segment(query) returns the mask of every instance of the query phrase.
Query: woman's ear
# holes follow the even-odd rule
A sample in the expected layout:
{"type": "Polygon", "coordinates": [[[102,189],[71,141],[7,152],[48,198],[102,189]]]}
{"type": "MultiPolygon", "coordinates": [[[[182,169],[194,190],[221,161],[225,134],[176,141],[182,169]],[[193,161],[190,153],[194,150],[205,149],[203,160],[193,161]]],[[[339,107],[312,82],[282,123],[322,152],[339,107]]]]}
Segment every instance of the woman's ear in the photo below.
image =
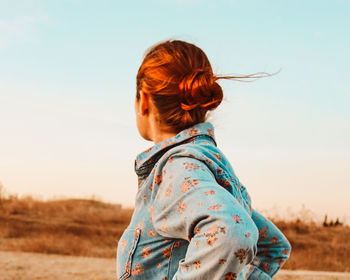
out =
{"type": "Polygon", "coordinates": [[[147,115],[149,111],[149,95],[144,93],[145,92],[140,91],[139,109],[139,111],[141,114],[142,115],[147,115]]]}

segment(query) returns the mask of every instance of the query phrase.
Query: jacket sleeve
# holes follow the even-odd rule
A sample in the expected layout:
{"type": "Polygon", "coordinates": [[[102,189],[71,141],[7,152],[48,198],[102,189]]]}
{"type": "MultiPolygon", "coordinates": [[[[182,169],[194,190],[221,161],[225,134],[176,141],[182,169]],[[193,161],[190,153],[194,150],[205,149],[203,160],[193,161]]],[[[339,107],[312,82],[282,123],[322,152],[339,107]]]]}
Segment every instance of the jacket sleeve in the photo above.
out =
{"type": "Polygon", "coordinates": [[[173,157],[168,160],[162,169],[162,173],[155,176],[159,183],[156,187],[153,205],[153,220],[154,226],[158,233],[167,238],[186,239],[189,243],[185,257],[179,263],[178,269],[172,280],[203,279],[235,279],[248,263],[252,261],[256,253],[256,248],[258,237],[258,230],[250,216],[232,195],[217,183],[213,174],[203,162],[193,158],[185,157],[173,157]]]}
{"type": "Polygon", "coordinates": [[[290,255],[291,250],[291,246],[287,239],[277,227],[268,219],[263,216],[259,213],[253,209],[252,214],[252,218],[258,228],[259,232],[258,246],[257,250],[257,254],[252,263],[253,270],[248,279],[251,280],[267,280],[272,278],[279,270],[283,265],[290,255]]]}

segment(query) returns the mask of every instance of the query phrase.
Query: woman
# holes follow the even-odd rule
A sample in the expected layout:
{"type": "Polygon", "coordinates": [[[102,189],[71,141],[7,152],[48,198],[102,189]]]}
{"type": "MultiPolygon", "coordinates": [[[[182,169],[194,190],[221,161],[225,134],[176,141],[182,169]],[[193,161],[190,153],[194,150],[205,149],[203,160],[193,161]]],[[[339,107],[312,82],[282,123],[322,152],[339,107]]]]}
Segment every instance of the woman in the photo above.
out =
{"type": "Polygon", "coordinates": [[[275,225],[251,208],[251,201],[245,188],[239,181],[230,164],[221,151],[217,148],[212,124],[206,121],[207,112],[216,108],[222,102],[223,92],[217,80],[221,78],[228,79],[255,77],[251,75],[237,77],[231,76],[219,77],[214,75],[210,64],[204,52],[193,44],[176,40],[159,43],[148,50],[137,74],[137,91],[135,105],[138,131],[144,139],[152,141],[156,144],[136,157],[135,166],[139,184],[136,200],[136,206],[130,224],[123,234],[118,244],[117,261],[117,275],[119,279],[158,279],[162,280],[179,279],[271,279],[289,257],[291,247],[287,240],[275,225]]]}

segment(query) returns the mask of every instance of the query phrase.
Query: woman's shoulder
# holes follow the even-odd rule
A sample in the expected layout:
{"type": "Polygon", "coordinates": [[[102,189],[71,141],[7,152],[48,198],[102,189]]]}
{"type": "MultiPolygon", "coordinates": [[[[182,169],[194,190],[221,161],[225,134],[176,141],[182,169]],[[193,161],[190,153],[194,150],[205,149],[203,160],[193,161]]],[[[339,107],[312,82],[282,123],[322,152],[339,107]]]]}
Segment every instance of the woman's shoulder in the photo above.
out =
{"type": "Polygon", "coordinates": [[[251,209],[251,199],[245,187],[243,186],[233,170],[232,166],[224,154],[215,146],[202,141],[197,143],[195,142],[177,146],[169,150],[164,154],[155,167],[158,175],[157,179],[167,176],[174,183],[182,183],[186,177],[189,179],[195,177],[206,181],[211,180],[216,183],[217,183],[227,190],[241,202],[250,213],[251,209]]]}

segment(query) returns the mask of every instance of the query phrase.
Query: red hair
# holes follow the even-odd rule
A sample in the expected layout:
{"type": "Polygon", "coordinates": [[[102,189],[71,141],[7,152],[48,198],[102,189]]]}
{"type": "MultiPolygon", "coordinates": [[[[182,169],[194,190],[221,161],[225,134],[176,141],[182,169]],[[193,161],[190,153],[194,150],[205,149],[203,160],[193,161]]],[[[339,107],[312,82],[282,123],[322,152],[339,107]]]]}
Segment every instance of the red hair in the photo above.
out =
{"type": "Polygon", "coordinates": [[[168,40],[155,45],[148,50],[138,71],[137,76],[137,93],[136,98],[139,98],[140,91],[149,94],[158,111],[160,118],[169,129],[175,132],[178,132],[195,124],[205,121],[207,112],[216,108],[221,102],[223,98],[223,90],[216,80],[224,79],[259,78],[259,73],[249,75],[237,76],[220,76],[214,75],[209,61],[206,55],[201,49],[194,45],[180,40],[168,40]]]}

